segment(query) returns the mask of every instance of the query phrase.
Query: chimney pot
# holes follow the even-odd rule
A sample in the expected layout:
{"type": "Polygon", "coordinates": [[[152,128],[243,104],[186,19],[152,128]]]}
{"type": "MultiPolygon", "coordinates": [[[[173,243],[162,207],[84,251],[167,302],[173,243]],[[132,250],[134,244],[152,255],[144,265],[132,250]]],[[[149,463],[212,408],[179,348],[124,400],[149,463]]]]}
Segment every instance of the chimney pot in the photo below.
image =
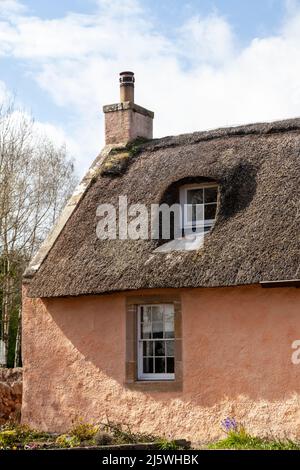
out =
{"type": "Polygon", "coordinates": [[[134,73],[130,71],[125,71],[120,73],[120,79],[119,77],[120,85],[120,101],[121,103],[128,102],[134,103],[134,81],[135,83],[134,73]]]}

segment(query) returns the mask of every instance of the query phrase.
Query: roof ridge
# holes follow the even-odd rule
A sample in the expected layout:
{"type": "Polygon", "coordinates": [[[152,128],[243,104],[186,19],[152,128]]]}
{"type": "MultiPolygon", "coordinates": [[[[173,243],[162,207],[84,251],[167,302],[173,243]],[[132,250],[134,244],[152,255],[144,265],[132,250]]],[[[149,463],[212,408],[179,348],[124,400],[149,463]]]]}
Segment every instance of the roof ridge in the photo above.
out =
{"type": "Polygon", "coordinates": [[[263,135],[290,132],[300,130],[300,118],[294,118],[292,119],[280,120],[268,122],[250,123],[250,124],[226,127],[220,127],[218,128],[170,136],[167,136],[149,141],[141,145],[141,149],[144,150],[156,151],[162,148],[175,147],[186,144],[196,144],[202,141],[208,141],[228,137],[238,137],[252,135],[263,135]]]}

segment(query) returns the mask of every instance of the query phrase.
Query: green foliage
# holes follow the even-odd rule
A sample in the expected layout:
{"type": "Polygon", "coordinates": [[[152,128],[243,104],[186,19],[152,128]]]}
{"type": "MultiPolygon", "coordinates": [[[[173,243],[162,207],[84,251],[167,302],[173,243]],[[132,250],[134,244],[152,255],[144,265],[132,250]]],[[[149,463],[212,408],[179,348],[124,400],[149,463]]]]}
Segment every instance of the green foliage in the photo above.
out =
{"type": "Polygon", "coordinates": [[[129,444],[149,442],[154,442],[159,440],[157,437],[150,434],[138,433],[134,433],[128,425],[124,425],[119,423],[115,424],[108,421],[108,423],[103,425],[103,429],[111,434],[113,438],[114,444],[129,444]]]}
{"type": "Polygon", "coordinates": [[[126,171],[128,163],[130,156],[129,152],[126,150],[112,150],[106,158],[103,163],[101,167],[100,173],[104,176],[118,176],[126,171]]]}
{"type": "Polygon", "coordinates": [[[138,138],[133,141],[127,144],[125,147],[112,149],[107,156],[101,166],[100,173],[103,176],[109,176],[114,177],[123,175],[127,170],[130,164],[135,157],[140,153],[142,144],[143,144],[148,140],[143,138],[138,138]]]}
{"type": "Polygon", "coordinates": [[[12,430],[5,430],[1,432],[0,433],[0,448],[3,449],[8,449],[12,448],[15,444],[17,436],[16,435],[16,431],[12,430]]]}
{"type": "Polygon", "coordinates": [[[236,431],[229,431],[226,438],[215,443],[209,445],[209,449],[224,449],[247,450],[300,450],[300,442],[295,442],[291,440],[287,439],[282,440],[274,438],[267,438],[269,437],[262,438],[250,435],[244,428],[240,428],[240,429],[236,431]]]}
{"type": "Polygon", "coordinates": [[[80,446],[80,440],[75,436],[70,436],[66,434],[61,434],[63,435],[58,436],[55,442],[58,447],[63,448],[71,448],[80,446]]]}
{"type": "Polygon", "coordinates": [[[148,139],[141,137],[137,137],[135,140],[127,144],[126,147],[131,157],[133,157],[140,153],[141,149],[141,146],[148,141],[148,139]]]}
{"type": "Polygon", "coordinates": [[[11,449],[16,447],[23,448],[29,443],[36,440],[43,441],[49,439],[49,435],[46,433],[34,430],[25,425],[21,425],[10,423],[5,425],[0,428],[0,449],[11,449]]]}
{"type": "Polygon", "coordinates": [[[175,450],[180,448],[175,441],[170,441],[165,438],[161,438],[148,434],[132,432],[128,425],[116,424],[110,422],[96,426],[79,420],[73,426],[69,432],[57,436],[50,433],[43,432],[32,429],[29,426],[10,423],[0,427],[0,449],[25,449],[29,450],[45,448],[72,448],[82,446],[105,446],[125,444],[133,444],[154,442],[160,450],[175,450]]]}
{"type": "Polygon", "coordinates": [[[77,438],[80,442],[84,441],[88,441],[94,438],[97,433],[99,429],[99,426],[97,426],[83,422],[84,421],[80,420],[78,422],[74,424],[70,432],[70,436],[77,438]]]}
{"type": "Polygon", "coordinates": [[[179,447],[175,441],[170,441],[164,438],[157,441],[158,448],[161,450],[178,450],[179,448],[179,447]]]}

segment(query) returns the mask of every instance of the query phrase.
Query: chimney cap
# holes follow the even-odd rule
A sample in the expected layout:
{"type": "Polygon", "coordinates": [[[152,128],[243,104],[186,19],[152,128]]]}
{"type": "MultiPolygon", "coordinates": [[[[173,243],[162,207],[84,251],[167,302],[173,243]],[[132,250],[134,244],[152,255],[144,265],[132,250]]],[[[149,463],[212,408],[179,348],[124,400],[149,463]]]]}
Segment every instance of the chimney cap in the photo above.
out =
{"type": "Polygon", "coordinates": [[[124,84],[125,85],[133,85],[135,81],[134,74],[133,72],[129,71],[124,71],[120,73],[120,78],[119,78],[121,86],[124,84]]]}
{"type": "Polygon", "coordinates": [[[124,72],[120,72],[120,76],[125,75],[129,75],[134,76],[134,72],[130,71],[122,71],[124,72]]]}

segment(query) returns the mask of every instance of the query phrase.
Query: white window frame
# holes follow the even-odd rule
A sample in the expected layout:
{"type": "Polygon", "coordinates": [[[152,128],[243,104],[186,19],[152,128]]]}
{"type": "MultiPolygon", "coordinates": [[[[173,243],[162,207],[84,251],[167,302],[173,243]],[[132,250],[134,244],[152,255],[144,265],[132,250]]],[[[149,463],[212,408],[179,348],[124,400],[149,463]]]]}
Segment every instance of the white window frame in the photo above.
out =
{"type": "Polygon", "coordinates": [[[167,380],[175,380],[175,373],[143,373],[143,342],[146,341],[174,341],[174,369],[175,367],[175,310],[174,313],[174,338],[167,339],[163,338],[158,338],[154,340],[145,339],[141,338],[141,307],[155,307],[159,306],[172,305],[174,311],[174,305],[171,303],[163,303],[159,304],[144,304],[138,306],[137,315],[137,376],[138,380],[147,381],[156,380],[160,381],[167,380]]]}
{"type": "MultiPolygon", "coordinates": [[[[187,194],[188,190],[193,189],[197,189],[214,188],[218,190],[218,184],[213,182],[211,183],[199,183],[189,184],[185,185],[180,188],[180,202],[182,209],[182,230],[191,230],[195,227],[196,228],[208,227],[212,228],[214,224],[216,219],[209,219],[201,221],[196,221],[196,223],[190,222],[187,217],[188,213],[187,208],[188,205],[187,200],[187,194]]],[[[203,203],[203,209],[206,204],[203,203]]],[[[216,204],[214,203],[207,203],[210,204],[216,204]]]]}

